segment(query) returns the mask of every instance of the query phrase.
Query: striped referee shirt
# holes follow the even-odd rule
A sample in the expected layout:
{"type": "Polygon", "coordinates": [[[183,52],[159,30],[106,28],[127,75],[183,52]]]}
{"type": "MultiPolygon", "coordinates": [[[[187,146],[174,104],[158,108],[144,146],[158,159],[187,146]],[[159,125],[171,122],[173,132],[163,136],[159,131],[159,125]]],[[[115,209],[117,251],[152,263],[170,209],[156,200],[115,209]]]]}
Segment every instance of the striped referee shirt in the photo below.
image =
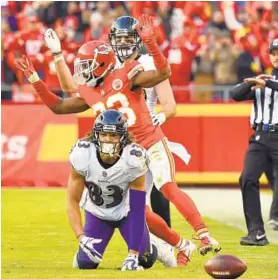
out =
{"type": "Polygon", "coordinates": [[[250,90],[253,84],[247,83],[243,83],[239,84],[230,90],[231,95],[234,100],[237,101],[253,100],[253,104],[251,112],[250,121],[250,125],[257,124],[278,124],[278,80],[274,79],[277,77],[278,79],[278,70],[274,70],[272,74],[274,74],[272,79],[266,81],[266,85],[264,89],[250,90]]]}

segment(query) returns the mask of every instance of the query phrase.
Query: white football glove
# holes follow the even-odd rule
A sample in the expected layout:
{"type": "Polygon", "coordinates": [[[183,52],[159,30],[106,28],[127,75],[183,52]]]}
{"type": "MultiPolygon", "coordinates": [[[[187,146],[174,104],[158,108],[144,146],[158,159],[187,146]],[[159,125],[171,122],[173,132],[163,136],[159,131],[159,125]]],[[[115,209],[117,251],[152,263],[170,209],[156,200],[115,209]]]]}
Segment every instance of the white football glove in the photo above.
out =
{"type": "Polygon", "coordinates": [[[141,271],[145,269],[143,267],[139,265],[138,259],[138,255],[136,254],[128,254],[128,255],[124,262],[122,266],[121,271],[141,271]]]}
{"type": "Polygon", "coordinates": [[[94,248],[94,244],[101,243],[102,241],[102,239],[96,239],[84,236],[83,236],[80,241],[79,244],[80,247],[93,262],[98,264],[99,263],[102,261],[102,255],[94,248]]]}
{"type": "Polygon", "coordinates": [[[164,113],[162,112],[161,112],[157,114],[153,112],[150,113],[151,116],[153,125],[158,126],[162,125],[166,120],[166,117],[164,113]]]}
{"type": "Polygon", "coordinates": [[[61,51],[61,44],[59,39],[55,31],[54,30],[49,28],[49,29],[46,30],[44,34],[44,39],[49,49],[51,50],[52,54],[60,53],[61,51]]]}

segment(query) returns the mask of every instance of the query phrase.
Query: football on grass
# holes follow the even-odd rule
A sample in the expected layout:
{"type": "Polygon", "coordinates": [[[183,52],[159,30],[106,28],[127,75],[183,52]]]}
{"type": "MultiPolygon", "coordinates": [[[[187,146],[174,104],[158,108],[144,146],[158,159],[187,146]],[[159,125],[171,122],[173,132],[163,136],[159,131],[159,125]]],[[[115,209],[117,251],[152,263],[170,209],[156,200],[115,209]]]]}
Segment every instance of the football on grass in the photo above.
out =
{"type": "Polygon", "coordinates": [[[246,271],[247,267],[245,263],[238,258],[232,255],[229,255],[221,254],[216,256],[215,256],[206,262],[205,266],[204,266],[206,271],[211,277],[219,279],[232,279],[237,278],[243,274],[246,271]]]}

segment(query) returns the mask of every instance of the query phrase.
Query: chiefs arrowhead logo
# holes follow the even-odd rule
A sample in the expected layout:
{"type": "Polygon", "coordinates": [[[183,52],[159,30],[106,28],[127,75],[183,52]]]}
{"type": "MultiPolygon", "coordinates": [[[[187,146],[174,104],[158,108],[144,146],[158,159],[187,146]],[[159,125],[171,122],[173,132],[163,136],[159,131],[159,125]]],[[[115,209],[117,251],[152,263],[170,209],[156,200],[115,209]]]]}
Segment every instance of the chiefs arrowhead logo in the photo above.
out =
{"type": "Polygon", "coordinates": [[[109,52],[111,49],[110,47],[105,44],[99,46],[95,49],[95,53],[97,51],[98,53],[103,54],[109,54],[109,52]]]}
{"type": "Polygon", "coordinates": [[[112,83],[112,88],[117,91],[122,89],[123,85],[123,84],[122,80],[118,79],[115,79],[112,83]]]}

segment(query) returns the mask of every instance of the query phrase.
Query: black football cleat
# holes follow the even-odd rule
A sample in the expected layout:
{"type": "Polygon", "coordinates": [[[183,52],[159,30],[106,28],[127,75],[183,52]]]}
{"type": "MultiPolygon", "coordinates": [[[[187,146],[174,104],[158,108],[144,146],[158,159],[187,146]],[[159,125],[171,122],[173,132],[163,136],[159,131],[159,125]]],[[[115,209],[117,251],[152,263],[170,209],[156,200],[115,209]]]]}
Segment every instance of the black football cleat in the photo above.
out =
{"type": "Polygon", "coordinates": [[[254,246],[265,246],[269,244],[269,242],[267,238],[265,233],[259,230],[252,230],[247,236],[243,237],[240,238],[240,243],[241,245],[254,246]]]}

